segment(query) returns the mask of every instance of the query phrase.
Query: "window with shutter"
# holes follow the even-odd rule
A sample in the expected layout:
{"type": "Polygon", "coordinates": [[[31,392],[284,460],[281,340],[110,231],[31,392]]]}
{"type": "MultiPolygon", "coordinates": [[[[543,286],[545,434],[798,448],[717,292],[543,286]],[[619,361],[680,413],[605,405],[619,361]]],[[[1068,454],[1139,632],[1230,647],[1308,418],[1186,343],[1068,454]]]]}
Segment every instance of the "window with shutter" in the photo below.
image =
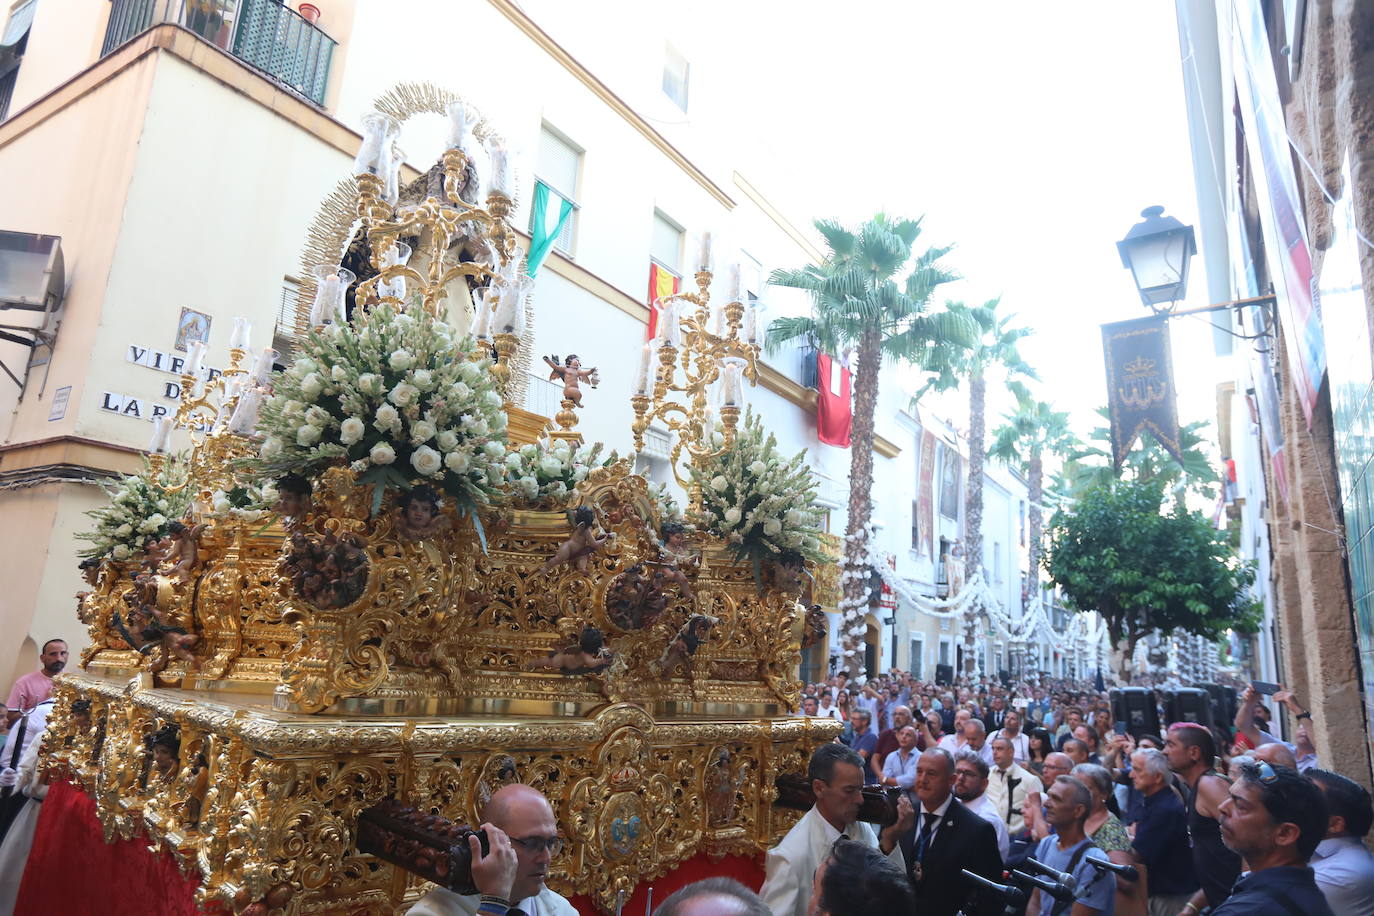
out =
{"type": "Polygon", "coordinates": [[[688,96],[690,64],[671,44],[666,44],[662,83],[663,91],[676,106],[685,113],[688,108],[688,96]]]}
{"type": "Polygon", "coordinates": [[[675,274],[681,275],[680,266],[684,235],[684,229],[659,211],[654,210],[651,243],[651,258],[675,274]]]}
{"type": "MultiPolygon", "coordinates": [[[[550,188],[550,221],[557,219],[560,198],[573,204],[574,208],[553,246],[561,253],[571,256],[579,212],[577,197],[583,151],[547,125],[541,128],[538,151],[536,177],[550,188]]],[[[531,212],[531,228],[542,215],[531,212]]]]}
{"type": "Polygon", "coordinates": [[[296,324],[296,313],[299,282],[290,277],[283,277],[279,305],[272,346],[281,354],[278,361],[287,362],[293,346],[296,324]]]}

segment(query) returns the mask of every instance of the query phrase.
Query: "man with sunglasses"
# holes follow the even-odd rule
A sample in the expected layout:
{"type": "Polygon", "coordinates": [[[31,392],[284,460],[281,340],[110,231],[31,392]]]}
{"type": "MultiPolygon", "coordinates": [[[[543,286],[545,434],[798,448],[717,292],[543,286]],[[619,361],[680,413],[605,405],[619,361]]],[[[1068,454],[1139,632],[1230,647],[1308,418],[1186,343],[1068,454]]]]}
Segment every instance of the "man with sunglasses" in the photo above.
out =
{"type": "Polygon", "coordinates": [[[566,899],[545,886],[551,861],[561,850],[563,845],[551,807],[542,794],[528,785],[512,784],[501,788],[492,796],[484,812],[490,850],[485,857],[476,849],[473,856],[473,875],[479,894],[459,895],[442,888],[431,890],[407,912],[410,916],[577,916],[577,911],[566,899]]]}
{"type": "Polygon", "coordinates": [[[1249,872],[1236,883],[1229,897],[1213,911],[1214,916],[1331,916],[1332,912],[1307,864],[1328,828],[1327,807],[1321,789],[1294,770],[1263,762],[1242,765],[1240,778],[1230,786],[1228,797],[1220,806],[1221,835],[1224,843],[1245,860],[1249,872]]]}

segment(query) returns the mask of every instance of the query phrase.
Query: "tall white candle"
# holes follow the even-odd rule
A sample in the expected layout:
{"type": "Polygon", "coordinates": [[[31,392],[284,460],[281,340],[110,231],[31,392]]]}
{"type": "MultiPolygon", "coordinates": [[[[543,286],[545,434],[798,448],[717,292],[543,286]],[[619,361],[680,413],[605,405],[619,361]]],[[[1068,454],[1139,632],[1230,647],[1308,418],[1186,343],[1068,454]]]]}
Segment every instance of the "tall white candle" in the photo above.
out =
{"type": "Polygon", "coordinates": [[[399,123],[389,116],[377,111],[373,111],[363,117],[363,138],[354,163],[354,175],[372,174],[385,176],[391,142],[399,134],[399,123]]]}
{"type": "Polygon", "coordinates": [[[757,342],[758,338],[759,314],[759,310],[757,306],[750,306],[747,310],[745,316],[745,337],[748,342],[752,344],[757,342]]]}
{"type": "Polygon", "coordinates": [[[251,322],[245,317],[235,317],[229,341],[229,348],[234,349],[249,349],[251,336],[251,322]]]}
{"type": "Polygon", "coordinates": [[[193,377],[199,377],[203,369],[203,363],[207,348],[206,344],[203,341],[197,340],[190,343],[190,356],[185,373],[193,377]]]}
{"type": "Polygon", "coordinates": [[[739,263],[731,263],[729,270],[729,302],[738,302],[742,301],[743,292],[742,290],[741,267],[739,263]]]}
{"type": "Polygon", "coordinates": [[[168,428],[171,424],[169,419],[165,414],[154,418],[152,422],[153,428],[147,451],[156,454],[165,454],[168,428]]]}
{"type": "Polygon", "coordinates": [[[462,101],[455,101],[448,104],[446,109],[450,125],[446,146],[447,149],[466,149],[469,143],[478,119],[477,114],[473,111],[462,101]]]}
{"type": "Polygon", "coordinates": [[[635,394],[640,395],[646,395],[650,393],[650,377],[652,369],[654,350],[650,344],[645,344],[642,349],[641,361],[637,372],[635,394]]]}
{"type": "Polygon", "coordinates": [[[714,306],[711,312],[711,332],[719,337],[724,337],[726,332],[726,318],[723,306],[714,306]]]}
{"type": "Polygon", "coordinates": [[[722,406],[731,407],[740,407],[743,399],[742,384],[742,374],[745,364],[743,359],[736,357],[728,357],[721,361],[722,376],[721,381],[721,400],[722,406]]]}
{"type": "Polygon", "coordinates": [[[664,333],[663,342],[674,348],[680,348],[682,344],[682,331],[679,317],[681,310],[680,303],[673,303],[673,308],[660,319],[664,322],[664,333]]]}
{"type": "Polygon", "coordinates": [[[701,233],[700,246],[697,267],[697,271],[711,271],[713,262],[712,257],[712,235],[709,231],[701,233]]]}
{"type": "Polygon", "coordinates": [[[492,139],[487,144],[490,161],[490,191],[512,198],[513,194],[510,157],[509,152],[501,141],[492,139]]]}
{"type": "Polygon", "coordinates": [[[254,371],[253,376],[258,386],[267,387],[271,385],[272,373],[275,361],[280,354],[272,346],[263,349],[254,371]]]}
{"type": "Polygon", "coordinates": [[[487,300],[491,297],[491,289],[479,289],[474,297],[474,316],[473,335],[480,340],[484,340],[489,337],[492,318],[492,309],[487,300]]]}

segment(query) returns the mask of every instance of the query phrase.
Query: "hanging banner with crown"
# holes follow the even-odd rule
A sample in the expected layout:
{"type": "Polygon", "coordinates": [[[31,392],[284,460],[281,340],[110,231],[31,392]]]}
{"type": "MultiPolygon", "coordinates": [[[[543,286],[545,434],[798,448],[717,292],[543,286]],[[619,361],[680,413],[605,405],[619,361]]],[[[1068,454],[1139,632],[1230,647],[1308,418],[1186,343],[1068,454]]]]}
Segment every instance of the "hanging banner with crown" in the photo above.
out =
{"type": "Polygon", "coordinates": [[[1140,432],[1147,428],[1174,458],[1182,463],[1176,407],[1176,393],[1172,379],[1171,353],[1167,314],[1102,325],[1107,381],[1113,464],[1119,470],[1140,432]]]}

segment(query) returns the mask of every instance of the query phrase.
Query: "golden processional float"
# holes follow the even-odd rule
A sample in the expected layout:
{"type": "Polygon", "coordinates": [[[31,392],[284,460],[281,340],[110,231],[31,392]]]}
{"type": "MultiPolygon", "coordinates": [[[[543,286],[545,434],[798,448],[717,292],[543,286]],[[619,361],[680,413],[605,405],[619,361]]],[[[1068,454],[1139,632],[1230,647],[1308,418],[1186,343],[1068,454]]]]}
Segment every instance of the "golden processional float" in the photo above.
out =
{"type": "Polygon", "coordinates": [[[368,118],[355,172],[322,207],[306,249],[297,338],[289,368],[273,373],[274,351],[252,356],[247,322],[237,321],[225,372],[203,370],[204,346],[194,345],[174,420],[155,429],[148,470],[113,487],[110,506],[99,511],[78,610],[92,637],[79,671],[60,678],[47,759],[94,798],[108,838],[145,834],[201,879],[198,900],[242,914],[389,913],[444,877],[421,844],[381,850],[358,831],[369,817],[403,805],[421,825],[479,824],[486,799],[506,782],[528,782],[549,798],[566,844],[548,883],[612,910],[636,888],[698,855],[758,854],[777,841],[797,815],[774,805],[777,776],[803,772],[811,750],[836,734],[833,722],[789,716],[799,701],[799,648],[819,633],[798,600],[820,555],[809,509],[814,492],[801,458],[781,459],[753,417],[740,418],[742,383],[757,378],[757,318],[737,300],[712,308],[709,265],[696,275],[697,292],[667,301],[657,339],[645,349],[633,402],[636,441],[656,422],[677,434],[673,471],[690,494],[685,516],[666,492],[573,431],[585,369],[550,363],[566,385],[559,430],[545,434],[545,419],[515,406],[530,344],[530,285],[510,223],[514,184],[503,144],[462,100],[432,87],[407,85],[386,94],[368,118]],[[399,124],[424,110],[450,117],[448,149],[418,180],[400,184],[399,124]],[[187,456],[165,454],[173,425],[191,434],[187,456]]]}

